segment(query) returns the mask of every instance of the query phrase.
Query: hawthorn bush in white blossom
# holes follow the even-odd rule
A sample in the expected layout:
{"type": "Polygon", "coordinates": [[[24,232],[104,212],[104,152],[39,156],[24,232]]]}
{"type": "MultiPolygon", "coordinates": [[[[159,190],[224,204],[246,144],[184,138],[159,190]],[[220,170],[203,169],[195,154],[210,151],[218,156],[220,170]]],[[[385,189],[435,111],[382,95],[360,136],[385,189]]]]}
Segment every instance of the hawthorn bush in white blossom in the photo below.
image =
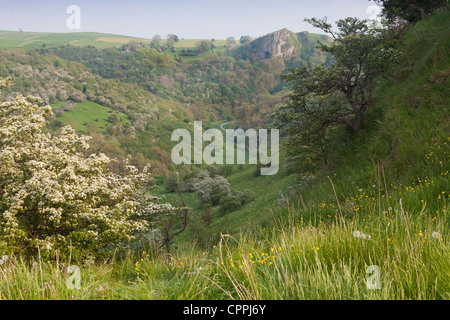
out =
{"type": "Polygon", "coordinates": [[[212,205],[218,205],[221,199],[227,196],[231,193],[231,184],[225,177],[221,176],[216,176],[212,178],[207,170],[202,170],[194,180],[193,178],[193,186],[197,193],[197,198],[200,204],[203,205],[211,204],[212,205]]]}
{"type": "MultiPolygon", "coordinates": [[[[70,126],[64,127],[58,135],[52,135],[43,132],[47,117],[52,114],[51,106],[39,106],[43,103],[38,98],[19,96],[12,101],[0,103],[0,251],[35,253],[38,247],[42,253],[53,254],[57,249],[60,253],[101,254],[105,248],[117,243],[123,243],[133,239],[135,234],[149,231],[148,215],[144,215],[146,219],[140,219],[141,214],[135,214],[139,204],[140,190],[150,179],[147,168],[140,172],[133,166],[126,166],[127,172],[123,175],[116,175],[106,168],[113,160],[102,154],[92,154],[86,157],[90,137],[77,135],[70,126]]],[[[0,92],[10,86],[11,79],[0,79],[0,92]]]]}

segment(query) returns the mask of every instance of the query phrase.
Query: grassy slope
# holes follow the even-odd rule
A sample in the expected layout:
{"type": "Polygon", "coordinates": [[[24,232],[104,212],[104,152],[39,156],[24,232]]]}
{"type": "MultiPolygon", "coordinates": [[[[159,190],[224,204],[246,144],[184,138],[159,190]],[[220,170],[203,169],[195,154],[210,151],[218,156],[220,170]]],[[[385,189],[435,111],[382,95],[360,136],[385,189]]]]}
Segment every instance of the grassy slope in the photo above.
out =
{"type": "MultiPolygon", "coordinates": [[[[248,203],[234,212],[223,215],[218,215],[213,224],[213,228],[219,233],[227,233],[234,234],[238,233],[241,228],[251,228],[255,226],[259,226],[262,222],[271,218],[273,208],[276,208],[279,202],[283,203],[283,199],[286,195],[291,185],[295,182],[295,176],[287,173],[285,169],[281,167],[278,173],[272,176],[256,176],[254,171],[259,170],[256,166],[247,165],[240,170],[236,169],[233,174],[227,177],[230,181],[233,189],[238,191],[253,190],[254,194],[254,200],[248,203]]],[[[284,154],[281,154],[280,162],[283,163],[284,154]]]]}
{"type": "MultiPolygon", "coordinates": [[[[131,40],[137,40],[148,44],[151,40],[147,39],[118,35],[106,34],[90,32],[76,33],[50,33],[28,32],[24,32],[0,30],[0,47],[9,49],[20,48],[32,49],[39,48],[44,44],[49,47],[59,46],[69,44],[76,46],[83,46],[92,45],[98,48],[106,48],[116,46],[120,46],[127,43],[131,40]]],[[[201,39],[184,39],[174,43],[174,47],[178,49],[189,48],[195,48],[197,44],[201,39]]],[[[226,40],[215,40],[214,42],[219,48],[225,46],[227,42],[226,40]]],[[[163,39],[161,43],[166,43],[163,39]]]]}
{"type": "Polygon", "coordinates": [[[122,120],[123,125],[129,121],[125,114],[86,100],[85,102],[79,103],[70,111],[65,113],[61,116],[57,118],[66,124],[70,124],[74,129],[81,133],[88,133],[87,127],[87,123],[91,122],[95,124],[99,130],[104,133],[106,132],[106,128],[109,123],[108,118],[111,114],[115,114],[119,116],[122,120]]]}
{"type": "Polygon", "coordinates": [[[18,48],[32,49],[39,48],[44,44],[48,47],[54,47],[68,44],[75,45],[84,45],[82,46],[92,45],[101,48],[116,46],[120,46],[134,39],[141,41],[148,42],[149,40],[125,36],[96,33],[87,32],[83,33],[45,33],[27,32],[5,31],[0,30],[0,47],[11,49],[18,48]]]}
{"type": "MultiPolygon", "coordinates": [[[[13,267],[11,274],[0,279],[1,298],[67,299],[71,297],[85,299],[330,299],[450,299],[450,270],[447,203],[450,190],[448,175],[450,147],[448,106],[450,102],[449,87],[450,45],[446,30],[450,29],[449,12],[442,12],[420,23],[407,35],[402,64],[393,70],[393,76],[384,81],[377,93],[377,99],[367,117],[371,123],[356,138],[343,134],[336,148],[336,170],[329,173],[333,186],[324,173],[316,176],[309,185],[305,183],[300,198],[290,200],[290,206],[257,207],[248,211],[246,219],[258,219],[264,209],[274,211],[275,219],[267,221],[261,228],[244,229],[238,238],[224,236],[221,242],[203,253],[188,243],[181,245],[169,263],[157,254],[136,254],[118,262],[107,262],[98,265],[82,264],[82,290],[67,290],[65,277],[49,264],[43,264],[42,275],[37,263],[31,269],[20,260],[12,259],[7,263],[13,267]],[[366,268],[373,264],[380,268],[381,290],[368,290],[366,268]],[[372,236],[370,240],[353,237],[356,230],[372,236]],[[43,284],[51,280],[53,288],[43,284]]],[[[281,179],[251,176],[251,167],[232,174],[233,188],[244,188],[253,185],[255,189],[274,197],[276,189],[272,183],[286,183],[281,179]]],[[[227,224],[234,229],[243,222],[241,212],[228,214],[227,224]]]]}

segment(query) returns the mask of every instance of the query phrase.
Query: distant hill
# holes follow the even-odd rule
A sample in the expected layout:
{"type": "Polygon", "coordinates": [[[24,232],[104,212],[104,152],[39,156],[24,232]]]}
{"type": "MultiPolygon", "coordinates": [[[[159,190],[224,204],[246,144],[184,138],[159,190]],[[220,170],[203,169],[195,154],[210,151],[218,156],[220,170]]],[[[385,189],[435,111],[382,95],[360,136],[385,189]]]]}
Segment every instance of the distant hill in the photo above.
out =
{"type": "Polygon", "coordinates": [[[45,47],[52,47],[63,46],[69,44],[75,46],[83,46],[92,45],[98,48],[105,48],[123,45],[132,40],[136,40],[144,42],[148,42],[151,40],[126,36],[91,32],[75,33],[51,33],[29,32],[10,31],[0,30],[0,47],[10,49],[18,48],[27,49],[31,49],[45,47]]]}
{"type": "MultiPolygon", "coordinates": [[[[27,50],[45,47],[50,48],[68,45],[81,47],[90,45],[100,49],[107,48],[118,47],[127,44],[131,41],[135,41],[146,44],[151,43],[151,39],[119,35],[92,32],[72,33],[54,33],[32,32],[27,32],[0,30],[0,48],[15,49],[22,49],[27,50]]],[[[194,48],[199,41],[212,39],[181,39],[174,44],[174,48],[194,48]]],[[[214,44],[219,47],[223,47],[228,42],[225,40],[218,40],[214,39],[214,44]]],[[[165,39],[160,41],[162,44],[166,43],[165,39]]]]}
{"type": "Polygon", "coordinates": [[[332,39],[326,35],[316,34],[305,32],[295,33],[285,28],[256,39],[249,43],[234,50],[233,56],[256,61],[262,61],[272,59],[281,58],[288,66],[292,65],[296,65],[307,60],[320,63],[325,61],[325,55],[316,48],[318,41],[326,42],[332,39]]]}
{"type": "Polygon", "coordinates": [[[166,172],[171,165],[168,160],[171,146],[170,133],[176,128],[188,127],[195,120],[201,120],[207,125],[219,121],[232,121],[230,127],[257,128],[266,126],[274,109],[282,100],[287,91],[279,76],[288,67],[297,67],[307,62],[318,63],[325,61],[326,56],[315,48],[317,40],[327,40],[325,36],[307,33],[296,33],[283,29],[254,40],[250,44],[231,46],[226,40],[208,39],[208,50],[200,50],[196,47],[202,39],[182,39],[170,46],[166,40],[156,43],[146,39],[99,33],[44,33],[9,31],[0,31],[0,77],[13,76],[13,86],[4,92],[3,98],[8,99],[20,94],[39,96],[44,102],[53,105],[55,116],[51,125],[52,130],[58,130],[61,126],[70,124],[80,133],[96,136],[93,150],[99,150],[113,157],[123,158],[129,154],[140,168],[148,160],[161,172],[166,172]],[[147,148],[150,142],[154,150],[147,148]]]}

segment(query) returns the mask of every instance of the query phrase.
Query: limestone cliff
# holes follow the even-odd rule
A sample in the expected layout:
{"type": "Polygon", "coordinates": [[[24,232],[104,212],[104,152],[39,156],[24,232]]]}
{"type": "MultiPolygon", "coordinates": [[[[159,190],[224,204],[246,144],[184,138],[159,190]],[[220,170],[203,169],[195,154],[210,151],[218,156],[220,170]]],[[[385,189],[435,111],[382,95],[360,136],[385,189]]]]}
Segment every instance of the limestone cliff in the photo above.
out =
{"type": "Polygon", "coordinates": [[[291,57],[300,44],[294,43],[296,38],[296,34],[286,29],[281,30],[277,31],[260,38],[254,41],[254,45],[256,45],[257,49],[257,55],[259,60],[263,60],[275,57],[281,57],[284,59],[291,57]]]}
{"type": "Polygon", "coordinates": [[[287,29],[282,29],[277,31],[256,39],[249,43],[233,50],[232,54],[240,58],[247,59],[254,61],[263,61],[271,59],[280,59],[282,63],[286,67],[294,67],[305,63],[310,60],[313,64],[323,63],[326,59],[325,55],[316,48],[318,40],[325,42],[330,41],[328,36],[306,32],[295,33],[287,29]]]}

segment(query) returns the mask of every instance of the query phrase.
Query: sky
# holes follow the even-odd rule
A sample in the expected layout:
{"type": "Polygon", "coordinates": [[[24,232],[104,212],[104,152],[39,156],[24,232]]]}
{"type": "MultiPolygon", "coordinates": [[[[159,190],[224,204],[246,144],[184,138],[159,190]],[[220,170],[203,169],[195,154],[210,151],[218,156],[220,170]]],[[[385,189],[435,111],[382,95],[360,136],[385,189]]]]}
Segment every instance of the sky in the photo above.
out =
{"type": "Polygon", "coordinates": [[[330,22],[351,16],[367,19],[372,17],[376,6],[373,1],[365,0],[177,0],[129,0],[123,1],[111,0],[0,0],[0,30],[19,30],[37,32],[96,32],[152,38],[156,33],[164,38],[168,33],[176,34],[181,39],[225,39],[231,35],[237,39],[244,35],[249,35],[255,38],[285,28],[295,32],[307,31],[321,33],[321,31],[310,26],[304,19],[315,17],[322,18],[326,16],[330,22]],[[67,9],[71,4],[80,8],[79,20],[70,19],[72,12],[67,13],[67,9]],[[80,29],[69,29],[66,23],[68,19],[73,22],[78,20],[80,29]]]}

